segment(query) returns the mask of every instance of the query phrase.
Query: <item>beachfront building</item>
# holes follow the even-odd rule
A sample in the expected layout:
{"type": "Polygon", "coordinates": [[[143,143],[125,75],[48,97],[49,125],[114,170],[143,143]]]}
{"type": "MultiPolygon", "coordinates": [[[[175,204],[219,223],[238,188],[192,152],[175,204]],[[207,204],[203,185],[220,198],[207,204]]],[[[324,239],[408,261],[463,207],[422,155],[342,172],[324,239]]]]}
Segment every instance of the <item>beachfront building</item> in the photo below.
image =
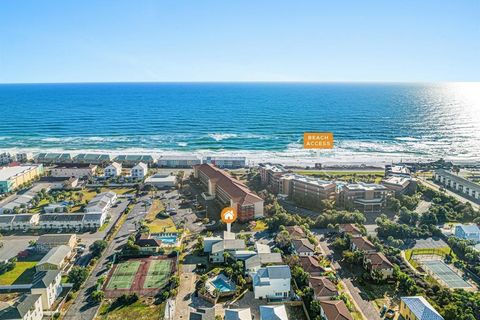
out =
{"type": "Polygon", "coordinates": [[[357,210],[366,213],[379,213],[386,207],[387,197],[389,191],[385,186],[378,184],[359,182],[361,183],[346,184],[341,187],[339,198],[339,203],[348,210],[357,210]]]}
{"type": "Polygon", "coordinates": [[[246,158],[244,157],[238,157],[218,156],[207,156],[202,163],[211,164],[219,168],[234,169],[246,167],[246,158]]]}
{"type": "Polygon", "coordinates": [[[29,152],[20,152],[15,155],[16,159],[17,162],[24,163],[29,162],[33,160],[33,154],[29,152]]]}
{"type": "Polygon", "coordinates": [[[42,320],[44,315],[42,305],[42,296],[39,294],[24,294],[11,300],[7,302],[0,302],[0,319],[5,320],[42,320]]]}
{"type": "Polygon", "coordinates": [[[466,179],[449,171],[443,169],[435,170],[433,178],[436,182],[446,187],[445,188],[453,190],[461,194],[463,194],[477,200],[480,200],[480,185],[466,179]]]}
{"type": "Polygon", "coordinates": [[[284,174],[288,172],[283,166],[279,164],[265,163],[260,163],[258,169],[261,180],[262,185],[270,187],[274,193],[279,193],[279,183],[280,179],[284,174]]]}
{"type": "Polygon", "coordinates": [[[254,193],[244,184],[238,180],[232,177],[226,172],[218,168],[211,164],[202,164],[194,166],[194,177],[198,179],[204,186],[210,196],[214,196],[221,206],[227,207],[227,206],[236,208],[238,219],[243,222],[251,220],[255,218],[259,218],[263,217],[263,199],[258,196],[254,193]]]}
{"type": "Polygon", "coordinates": [[[35,155],[34,155],[33,159],[35,163],[50,164],[57,164],[72,163],[72,157],[70,153],[40,153],[35,155]]]}
{"type": "Polygon", "coordinates": [[[380,182],[388,189],[393,192],[397,196],[405,194],[412,194],[416,192],[417,183],[416,179],[410,177],[400,176],[390,176],[384,179],[380,182]]]}
{"type": "Polygon", "coordinates": [[[152,155],[119,155],[113,160],[116,162],[126,166],[132,166],[140,162],[147,163],[145,164],[153,165],[154,163],[154,159],[152,155]]]}
{"type": "Polygon", "coordinates": [[[444,320],[444,319],[423,296],[411,296],[409,297],[401,297],[400,302],[400,307],[399,312],[403,319],[408,320],[444,320]]]}
{"type": "Polygon", "coordinates": [[[477,225],[473,224],[468,224],[470,225],[456,225],[455,228],[455,236],[459,238],[475,242],[475,243],[479,243],[480,241],[480,229],[477,225]]]}
{"type": "Polygon", "coordinates": [[[107,164],[111,162],[111,158],[110,155],[106,154],[98,154],[83,153],[76,155],[73,159],[73,163],[78,164],[88,164],[99,165],[103,165],[107,164]]]}
{"type": "Polygon", "coordinates": [[[107,177],[112,177],[121,176],[122,172],[122,166],[121,164],[117,162],[114,162],[112,163],[104,169],[104,176],[107,177]]]}
{"type": "Polygon", "coordinates": [[[3,152],[5,153],[0,153],[0,165],[3,165],[8,164],[13,161],[14,161],[14,156],[7,152],[3,152]]]}
{"type": "Polygon", "coordinates": [[[147,176],[148,172],[148,165],[142,162],[139,162],[138,164],[134,166],[131,170],[131,177],[137,179],[141,180],[145,178],[147,176]]]}
{"type": "Polygon", "coordinates": [[[68,178],[73,177],[81,179],[82,178],[86,178],[91,177],[96,175],[97,165],[89,164],[82,164],[68,165],[66,164],[61,166],[57,166],[51,169],[50,170],[50,177],[57,177],[68,178]]]}
{"type": "Polygon", "coordinates": [[[412,173],[410,167],[404,164],[395,164],[391,165],[386,165],[385,168],[385,177],[393,176],[397,176],[410,177],[412,173]]]}
{"type": "Polygon", "coordinates": [[[0,167],[0,194],[10,192],[18,188],[23,185],[32,181],[39,178],[44,172],[43,165],[23,165],[19,166],[0,167]]]}
{"type": "Polygon", "coordinates": [[[159,167],[172,168],[190,168],[194,166],[202,163],[201,159],[199,157],[192,155],[193,156],[185,155],[183,156],[162,156],[158,159],[157,164],[159,167]]]}
{"type": "Polygon", "coordinates": [[[286,265],[279,265],[275,266],[268,266],[264,268],[260,268],[257,272],[253,274],[253,288],[255,299],[262,299],[281,300],[288,299],[290,295],[290,290],[291,274],[290,267],[286,265]]]}

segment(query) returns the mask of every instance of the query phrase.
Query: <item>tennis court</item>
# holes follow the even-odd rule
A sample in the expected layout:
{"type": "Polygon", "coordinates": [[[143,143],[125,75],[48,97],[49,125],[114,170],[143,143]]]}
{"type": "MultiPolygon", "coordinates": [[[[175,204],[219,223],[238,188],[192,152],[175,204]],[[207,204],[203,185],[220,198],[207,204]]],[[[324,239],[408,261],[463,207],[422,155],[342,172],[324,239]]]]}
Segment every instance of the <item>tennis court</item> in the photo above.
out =
{"type": "Polygon", "coordinates": [[[171,273],[171,260],[151,260],[150,263],[145,281],[143,287],[144,289],[161,288],[167,283],[171,273]]]}
{"type": "Polygon", "coordinates": [[[131,286],[141,263],[140,261],[127,261],[121,263],[116,266],[112,275],[105,289],[115,290],[116,289],[130,289],[131,286]]]}
{"type": "Polygon", "coordinates": [[[472,286],[456,273],[445,263],[441,260],[426,260],[421,262],[433,275],[436,278],[440,280],[445,283],[448,287],[453,289],[460,288],[471,288],[472,286]]]}

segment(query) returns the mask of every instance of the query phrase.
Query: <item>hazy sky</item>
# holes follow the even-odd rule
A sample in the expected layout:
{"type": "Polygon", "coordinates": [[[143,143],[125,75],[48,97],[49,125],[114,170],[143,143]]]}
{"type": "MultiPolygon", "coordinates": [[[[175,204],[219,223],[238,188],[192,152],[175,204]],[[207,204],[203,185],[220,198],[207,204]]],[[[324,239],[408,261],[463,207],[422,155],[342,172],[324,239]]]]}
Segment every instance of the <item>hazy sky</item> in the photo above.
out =
{"type": "Polygon", "coordinates": [[[105,0],[52,1],[48,0],[0,0],[0,83],[35,82],[167,81],[478,81],[480,77],[480,0],[464,1],[412,0],[404,1],[320,1],[280,1],[193,0],[189,1],[105,0]]]}

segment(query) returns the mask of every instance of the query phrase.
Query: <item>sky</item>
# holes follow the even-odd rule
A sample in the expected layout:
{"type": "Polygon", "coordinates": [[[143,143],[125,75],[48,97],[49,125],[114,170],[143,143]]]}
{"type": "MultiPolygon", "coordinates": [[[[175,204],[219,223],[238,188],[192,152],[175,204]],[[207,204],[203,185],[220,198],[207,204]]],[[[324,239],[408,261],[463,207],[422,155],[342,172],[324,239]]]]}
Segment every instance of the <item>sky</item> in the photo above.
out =
{"type": "Polygon", "coordinates": [[[412,82],[480,81],[480,0],[439,1],[435,0],[374,1],[368,0],[337,1],[305,0],[290,1],[184,0],[77,0],[0,0],[0,83],[119,82],[271,81],[297,81],[346,82],[369,81],[412,82]]]}

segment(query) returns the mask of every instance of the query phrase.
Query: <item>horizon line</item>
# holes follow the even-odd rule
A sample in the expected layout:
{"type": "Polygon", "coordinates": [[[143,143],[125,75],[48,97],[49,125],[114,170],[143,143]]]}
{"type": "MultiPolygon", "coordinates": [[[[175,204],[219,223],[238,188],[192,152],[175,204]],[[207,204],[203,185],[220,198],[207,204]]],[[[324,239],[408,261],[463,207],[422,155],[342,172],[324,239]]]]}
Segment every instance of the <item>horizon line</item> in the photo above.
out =
{"type": "Polygon", "coordinates": [[[210,81],[206,80],[204,81],[83,81],[61,82],[0,82],[0,85],[52,85],[75,84],[441,84],[464,83],[480,83],[480,80],[476,81],[393,81],[389,80],[383,81],[380,80],[352,81],[287,81],[276,80],[260,81],[253,80],[251,81],[234,80],[230,81],[210,81]]]}

